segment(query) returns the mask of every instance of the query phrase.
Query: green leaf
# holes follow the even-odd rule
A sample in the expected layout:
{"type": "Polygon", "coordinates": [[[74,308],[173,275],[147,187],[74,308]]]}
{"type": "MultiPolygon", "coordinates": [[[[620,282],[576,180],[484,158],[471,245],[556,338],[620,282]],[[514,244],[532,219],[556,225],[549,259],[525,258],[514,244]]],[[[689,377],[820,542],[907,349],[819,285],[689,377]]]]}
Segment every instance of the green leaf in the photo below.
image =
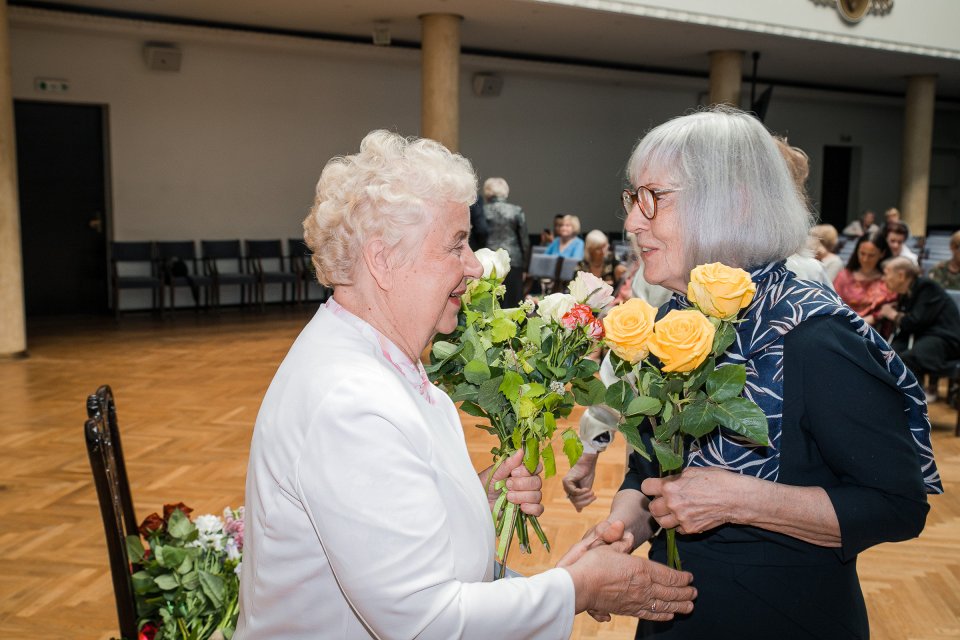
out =
{"type": "Polygon", "coordinates": [[[490,379],[491,375],[489,366],[484,360],[478,359],[474,359],[467,363],[464,369],[464,375],[467,381],[473,384],[480,384],[490,379]]]}
{"type": "Polygon", "coordinates": [[[711,400],[720,403],[739,396],[744,387],[746,379],[745,366],[741,364],[724,366],[713,371],[707,378],[707,392],[711,400]]]}
{"type": "Polygon", "coordinates": [[[577,433],[571,429],[567,429],[562,433],[563,445],[563,450],[568,460],[570,467],[574,466],[581,456],[583,451],[583,446],[577,433]]]}
{"type": "Polygon", "coordinates": [[[460,406],[461,410],[462,410],[469,415],[477,417],[487,417],[487,415],[482,408],[473,402],[469,401],[463,401],[460,406]]]}
{"type": "Polygon", "coordinates": [[[202,591],[217,609],[222,608],[225,588],[225,583],[222,577],[205,571],[199,571],[199,580],[202,591]]]}
{"type": "Polygon", "coordinates": [[[712,353],[718,356],[726,351],[733,343],[736,339],[736,330],[734,324],[730,322],[721,322],[719,328],[716,330],[712,349],[712,353]]]}
{"type": "Polygon", "coordinates": [[[578,378],[589,378],[594,376],[599,370],[599,364],[595,361],[588,358],[582,358],[576,365],[574,369],[574,376],[578,378]]]}
{"type": "Polygon", "coordinates": [[[180,585],[172,574],[162,574],[154,578],[154,581],[159,588],[165,591],[175,590],[180,585]]]}
{"type": "Polygon", "coordinates": [[[539,412],[540,408],[539,404],[535,400],[528,397],[520,397],[520,398],[517,404],[517,415],[518,419],[529,419],[534,417],[539,412]]]}
{"type": "Polygon", "coordinates": [[[682,420],[681,418],[682,414],[676,414],[659,424],[654,429],[654,436],[657,440],[664,441],[668,440],[671,437],[680,429],[682,420]]]}
{"type": "Polygon", "coordinates": [[[678,469],[682,466],[682,456],[674,453],[669,444],[654,440],[653,443],[654,452],[657,458],[660,468],[661,473],[672,471],[678,469]]]}
{"type": "Polygon", "coordinates": [[[713,413],[713,405],[701,398],[689,404],[681,411],[679,415],[681,419],[681,428],[683,432],[696,438],[705,435],[713,430],[717,425],[717,420],[713,413]]]}
{"type": "Polygon", "coordinates": [[[199,586],[199,577],[197,571],[193,571],[182,577],[181,584],[184,589],[191,590],[197,589],[199,586]]]}
{"type": "Polygon", "coordinates": [[[439,341],[433,343],[432,353],[433,357],[442,361],[448,359],[457,353],[462,347],[458,347],[457,345],[450,342],[443,341],[439,341]]]}
{"type": "Polygon", "coordinates": [[[658,399],[646,396],[639,396],[630,401],[623,414],[629,416],[641,414],[648,416],[656,415],[662,409],[662,404],[658,399]]]}
{"type": "Polygon", "coordinates": [[[141,570],[132,574],[131,579],[134,591],[138,594],[143,595],[155,590],[156,584],[154,578],[146,571],[141,570]]]}
{"type": "Polygon", "coordinates": [[[156,558],[161,567],[173,569],[179,566],[183,561],[186,556],[186,552],[184,549],[167,545],[168,546],[156,547],[156,558]]]}
{"type": "Polygon", "coordinates": [[[499,391],[503,393],[506,398],[512,403],[516,403],[520,395],[520,388],[523,383],[523,377],[517,372],[508,370],[504,373],[502,381],[499,387],[499,391]]]}
{"type": "Polygon", "coordinates": [[[768,445],[768,425],[766,417],[760,408],[754,402],[742,397],[738,397],[723,402],[714,406],[714,414],[721,425],[730,430],[745,437],[752,442],[759,444],[768,445]]]}
{"type": "Polygon", "coordinates": [[[706,381],[708,377],[716,368],[715,358],[711,356],[688,378],[684,384],[684,390],[688,395],[692,392],[699,390],[706,381]]]}
{"type": "Polygon", "coordinates": [[[506,403],[506,399],[502,395],[499,389],[500,385],[503,380],[503,376],[496,376],[482,383],[480,387],[477,399],[477,403],[481,407],[489,414],[495,414],[499,413],[506,403]]]}
{"type": "Polygon", "coordinates": [[[536,317],[527,318],[526,325],[526,336],[530,343],[537,347],[541,347],[541,332],[544,322],[542,318],[536,317]]]}
{"type": "Polygon", "coordinates": [[[540,453],[544,468],[544,478],[550,478],[556,475],[556,467],[555,454],[551,443],[548,439],[545,446],[540,453]]]}
{"type": "Polygon", "coordinates": [[[624,413],[626,408],[634,395],[632,390],[626,382],[622,380],[618,380],[606,389],[605,398],[605,403],[619,413],[624,413]]]}
{"type": "Polygon", "coordinates": [[[532,383],[521,385],[521,394],[528,397],[537,398],[543,396],[546,390],[543,384],[535,382],[530,382],[532,383]]]}
{"type": "Polygon", "coordinates": [[[637,424],[627,422],[623,422],[618,425],[618,429],[624,436],[628,444],[644,458],[649,461],[651,458],[641,437],[637,424]]]}
{"type": "Polygon", "coordinates": [[[544,432],[545,438],[550,439],[555,431],[556,427],[556,422],[555,417],[553,413],[546,410],[543,414],[544,432]]]}
{"type": "Polygon", "coordinates": [[[475,403],[479,390],[479,386],[468,383],[460,383],[456,387],[450,395],[450,399],[455,403],[465,399],[475,403]]]}
{"type": "Polygon", "coordinates": [[[144,558],[144,549],[143,544],[139,536],[134,535],[130,535],[125,538],[126,549],[129,561],[134,564],[141,564],[144,558]]]}
{"type": "Polygon", "coordinates": [[[536,472],[537,467],[539,463],[539,451],[538,447],[539,443],[535,437],[531,437],[526,439],[524,446],[523,463],[528,472],[532,474],[536,472]]]}
{"type": "Polygon", "coordinates": [[[494,343],[500,343],[515,337],[517,332],[517,324],[505,317],[495,317],[491,323],[491,338],[494,343]]]}
{"type": "Polygon", "coordinates": [[[577,403],[583,406],[591,406],[603,403],[605,398],[606,388],[602,382],[596,378],[588,378],[584,379],[575,379],[572,384],[572,390],[577,403]]]}
{"type": "Polygon", "coordinates": [[[186,539],[192,533],[196,531],[196,527],[180,509],[175,509],[169,518],[167,524],[167,531],[171,537],[178,539],[186,539]]]}

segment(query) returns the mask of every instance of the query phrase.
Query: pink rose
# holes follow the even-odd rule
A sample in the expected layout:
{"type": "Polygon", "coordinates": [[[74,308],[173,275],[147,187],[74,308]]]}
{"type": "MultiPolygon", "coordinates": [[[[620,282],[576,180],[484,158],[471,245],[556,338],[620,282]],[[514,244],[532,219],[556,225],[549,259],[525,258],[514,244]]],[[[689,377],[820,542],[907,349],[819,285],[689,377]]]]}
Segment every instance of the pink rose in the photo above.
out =
{"type": "Polygon", "coordinates": [[[584,304],[575,304],[561,319],[561,324],[566,328],[571,330],[580,327],[584,327],[590,325],[595,319],[590,307],[584,304]]]}

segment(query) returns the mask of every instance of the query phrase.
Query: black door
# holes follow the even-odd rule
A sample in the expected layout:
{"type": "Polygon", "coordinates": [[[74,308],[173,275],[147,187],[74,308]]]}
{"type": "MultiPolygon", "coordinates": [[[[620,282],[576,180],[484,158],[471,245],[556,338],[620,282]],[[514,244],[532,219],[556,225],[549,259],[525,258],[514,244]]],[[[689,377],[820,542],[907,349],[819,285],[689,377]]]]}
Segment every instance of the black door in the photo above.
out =
{"type": "Polygon", "coordinates": [[[15,101],[15,113],[21,230],[26,312],[28,316],[105,313],[108,308],[106,245],[106,214],[105,111],[103,106],[25,101],[15,101]]]}
{"type": "Polygon", "coordinates": [[[847,226],[851,183],[851,172],[853,155],[851,147],[841,146],[825,146],[823,159],[822,189],[820,206],[821,222],[831,224],[839,230],[847,226]]]}

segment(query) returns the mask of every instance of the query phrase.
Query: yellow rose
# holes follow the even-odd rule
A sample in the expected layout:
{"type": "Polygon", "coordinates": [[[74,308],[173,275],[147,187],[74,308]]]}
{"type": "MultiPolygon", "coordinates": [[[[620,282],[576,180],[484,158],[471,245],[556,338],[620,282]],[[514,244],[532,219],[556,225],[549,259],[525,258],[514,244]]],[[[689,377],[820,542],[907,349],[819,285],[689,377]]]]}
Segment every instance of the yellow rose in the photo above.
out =
{"type": "Polygon", "coordinates": [[[649,353],[648,341],[652,334],[657,310],[644,300],[639,298],[633,298],[621,304],[612,308],[603,319],[603,323],[606,341],[617,355],[626,361],[634,364],[644,359],[649,353]]]}
{"type": "Polygon", "coordinates": [[[704,313],[710,316],[726,320],[734,319],[740,310],[748,306],[755,296],[756,288],[747,272],[741,269],[728,267],[720,263],[714,263],[698,266],[692,270],[690,283],[688,285],[687,298],[704,313]]]}
{"type": "Polygon", "coordinates": [[[654,325],[654,332],[649,341],[649,350],[662,361],[664,372],[688,372],[694,370],[703,363],[711,352],[715,333],[715,328],[708,318],[699,311],[688,308],[688,310],[672,310],[654,325]]]}

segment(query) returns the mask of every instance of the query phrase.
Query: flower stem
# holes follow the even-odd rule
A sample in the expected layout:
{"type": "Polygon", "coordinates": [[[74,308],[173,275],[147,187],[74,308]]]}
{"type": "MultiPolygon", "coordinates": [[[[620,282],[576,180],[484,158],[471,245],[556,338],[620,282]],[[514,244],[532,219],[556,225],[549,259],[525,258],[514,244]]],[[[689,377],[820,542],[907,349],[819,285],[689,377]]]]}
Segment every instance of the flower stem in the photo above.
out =
{"type": "Polygon", "coordinates": [[[506,529],[502,531],[498,543],[496,558],[500,564],[500,571],[496,579],[503,578],[506,568],[506,561],[509,550],[516,528],[518,514],[520,513],[516,504],[508,502],[504,515],[506,529]]]}

